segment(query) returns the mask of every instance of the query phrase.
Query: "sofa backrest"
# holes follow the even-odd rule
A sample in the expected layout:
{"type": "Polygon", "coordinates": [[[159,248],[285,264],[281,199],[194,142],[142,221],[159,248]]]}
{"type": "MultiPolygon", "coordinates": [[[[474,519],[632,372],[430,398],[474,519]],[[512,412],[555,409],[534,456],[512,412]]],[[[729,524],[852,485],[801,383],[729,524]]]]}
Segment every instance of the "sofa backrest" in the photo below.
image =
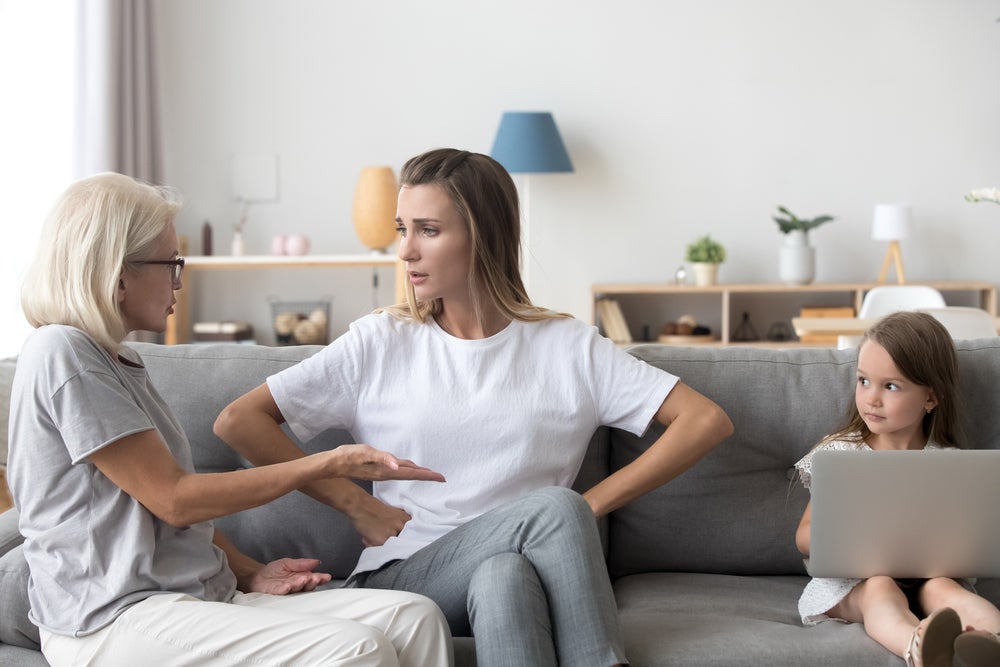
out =
{"type": "MultiPolygon", "coordinates": [[[[794,533],[809,497],[793,473],[793,466],[817,441],[841,425],[853,400],[856,365],[856,351],[812,348],[777,349],[744,347],[675,347],[643,344],[629,350],[637,357],[680,376],[684,382],[716,401],[731,417],[736,432],[690,470],[610,516],[609,568],[613,577],[648,571],[676,571],[739,574],[804,574],[801,557],[794,544],[794,533]]],[[[970,447],[1000,449],[1000,338],[957,342],[964,430],[970,447]]],[[[616,470],[634,460],[663,430],[656,426],[640,438],[616,430],[611,433],[611,468],[616,470]]]]}
{"type": "MultiPolygon", "coordinates": [[[[788,574],[805,572],[794,544],[794,532],[809,496],[793,475],[793,465],[819,439],[839,426],[852,400],[856,352],[820,348],[680,347],[643,344],[629,350],[637,357],[680,376],[684,382],[718,402],[735,423],[735,434],[682,476],[613,513],[602,526],[612,576],[651,571],[676,571],[742,574],[788,574]]],[[[183,424],[191,442],[196,468],[202,471],[234,470],[250,465],[211,433],[215,418],[226,405],[273,374],[320,350],[317,346],[271,347],[232,344],[165,346],[135,343],[157,388],[183,424]]],[[[270,504],[221,519],[216,523],[245,551],[262,562],[284,556],[312,556],[323,560],[322,568],[340,579],[349,575],[361,550],[360,538],[343,516],[300,493],[291,493],[270,504]]],[[[972,447],[1000,449],[1000,339],[958,342],[964,428],[972,447]]],[[[583,491],[636,458],[663,430],[655,425],[642,437],[603,427],[595,435],[574,488],[583,491]]],[[[307,452],[322,451],[353,440],[345,431],[329,431],[302,445],[307,452]]]]}
{"type": "MultiPolygon", "coordinates": [[[[212,430],[215,419],[230,402],[265,381],[267,377],[316,353],[321,346],[271,347],[235,344],[166,346],[143,343],[131,343],[143,358],[154,385],[182,424],[191,444],[195,467],[202,472],[220,472],[250,467],[249,463],[214,435],[212,430]]],[[[336,578],[345,578],[352,570],[362,549],[360,537],[344,516],[297,491],[266,505],[219,519],[215,523],[245,553],[263,562],[282,557],[314,557],[322,560],[321,570],[329,572],[336,578]]],[[[330,430],[305,443],[299,443],[308,454],[329,449],[353,440],[346,431],[330,430]]]]}

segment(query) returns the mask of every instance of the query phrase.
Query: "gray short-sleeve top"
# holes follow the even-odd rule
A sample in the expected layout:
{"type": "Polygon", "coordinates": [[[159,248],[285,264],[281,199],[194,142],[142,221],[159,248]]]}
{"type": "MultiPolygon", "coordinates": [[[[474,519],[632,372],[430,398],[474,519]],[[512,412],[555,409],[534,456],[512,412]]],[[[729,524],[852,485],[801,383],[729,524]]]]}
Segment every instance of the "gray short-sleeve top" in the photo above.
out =
{"type": "Polygon", "coordinates": [[[9,477],[25,540],[24,553],[30,570],[29,595],[33,623],[55,634],[82,636],[105,627],[130,605],[157,593],[176,592],[215,602],[232,599],[236,579],[228,567],[224,553],[212,543],[214,528],[210,521],[177,529],[162,521],[109,480],[87,457],[128,435],[154,429],[182,468],[193,472],[190,447],[183,430],[153,386],[136,352],[125,349],[135,367],[115,359],[81,329],[51,324],[37,329],[27,340],[18,359],[11,395],[9,477]]]}

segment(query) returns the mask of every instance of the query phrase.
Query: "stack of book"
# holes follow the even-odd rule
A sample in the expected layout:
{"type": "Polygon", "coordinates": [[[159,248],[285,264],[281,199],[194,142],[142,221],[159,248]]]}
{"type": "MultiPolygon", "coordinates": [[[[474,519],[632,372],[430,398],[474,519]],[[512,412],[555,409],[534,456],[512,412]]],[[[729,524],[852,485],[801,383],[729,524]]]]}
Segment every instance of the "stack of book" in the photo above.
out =
{"type": "Polygon", "coordinates": [[[253,329],[249,323],[241,321],[223,321],[219,322],[196,322],[193,326],[194,342],[234,342],[251,341],[253,337],[253,329]]]}
{"type": "MultiPolygon", "coordinates": [[[[834,307],[812,306],[805,306],[801,308],[800,317],[807,318],[851,318],[855,316],[855,312],[853,307],[834,307]]],[[[800,342],[812,344],[831,345],[836,345],[838,341],[838,335],[812,334],[805,334],[800,337],[800,342]]]]}
{"type": "Polygon", "coordinates": [[[619,303],[615,299],[604,298],[597,301],[596,306],[599,322],[606,336],[616,343],[621,344],[628,344],[634,342],[619,303]]]}

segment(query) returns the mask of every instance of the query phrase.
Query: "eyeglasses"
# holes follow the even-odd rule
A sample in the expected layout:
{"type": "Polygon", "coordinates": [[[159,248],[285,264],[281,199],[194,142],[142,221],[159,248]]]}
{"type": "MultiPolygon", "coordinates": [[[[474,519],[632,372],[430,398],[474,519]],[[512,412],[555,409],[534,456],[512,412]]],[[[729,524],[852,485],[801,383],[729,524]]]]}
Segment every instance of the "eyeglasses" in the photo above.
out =
{"type": "Polygon", "coordinates": [[[169,265],[173,267],[172,272],[172,280],[175,285],[180,283],[181,274],[185,265],[185,259],[180,257],[172,260],[149,260],[136,262],[137,264],[150,265],[169,265]]]}

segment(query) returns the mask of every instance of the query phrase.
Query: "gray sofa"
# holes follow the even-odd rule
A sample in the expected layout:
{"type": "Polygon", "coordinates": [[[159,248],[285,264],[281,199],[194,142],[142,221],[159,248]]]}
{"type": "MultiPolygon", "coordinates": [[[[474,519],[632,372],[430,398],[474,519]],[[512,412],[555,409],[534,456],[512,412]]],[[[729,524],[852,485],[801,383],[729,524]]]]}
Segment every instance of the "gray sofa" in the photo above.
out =
{"type": "MultiPolygon", "coordinates": [[[[679,375],[689,384],[717,401],[731,416],[737,432],[691,470],[600,522],[631,665],[735,666],[752,665],[902,665],[901,661],[867,637],[860,626],[829,622],[810,628],[801,627],[795,605],[806,580],[793,535],[808,496],[792,475],[792,466],[816,441],[840,422],[852,394],[854,354],[853,350],[684,347],[642,345],[631,349],[636,356],[679,375]]],[[[225,404],[275,372],[316,351],[313,347],[273,348],[242,345],[164,346],[135,344],[146,361],[153,380],[186,427],[200,470],[229,470],[246,464],[212,435],[212,421],[225,404]]],[[[287,555],[317,556],[336,578],[348,575],[360,549],[359,539],[341,516],[297,492],[268,505],[217,522],[244,550],[262,560],[287,555]]],[[[15,510],[0,517],[0,642],[0,665],[45,665],[42,655],[32,649],[38,636],[26,618],[25,571],[16,530],[15,510]]],[[[977,447],[1000,447],[1000,339],[958,342],[967,435],[977,447]]],[[[651,431],[642,438],[603,428],[596,433],[576,487],[583,488],[636,458],[657,434],[651,431]]],[[[345,432],[327,432],[305,446],[310,450],[332,447],[351,439],[345,432]]],[[[461,639],[455,643],[458,665],[475,665],[473,640],[461,639]]],[[[1000,580],[982,580],[979,592],[1000,603],[1000,580]]]]}

